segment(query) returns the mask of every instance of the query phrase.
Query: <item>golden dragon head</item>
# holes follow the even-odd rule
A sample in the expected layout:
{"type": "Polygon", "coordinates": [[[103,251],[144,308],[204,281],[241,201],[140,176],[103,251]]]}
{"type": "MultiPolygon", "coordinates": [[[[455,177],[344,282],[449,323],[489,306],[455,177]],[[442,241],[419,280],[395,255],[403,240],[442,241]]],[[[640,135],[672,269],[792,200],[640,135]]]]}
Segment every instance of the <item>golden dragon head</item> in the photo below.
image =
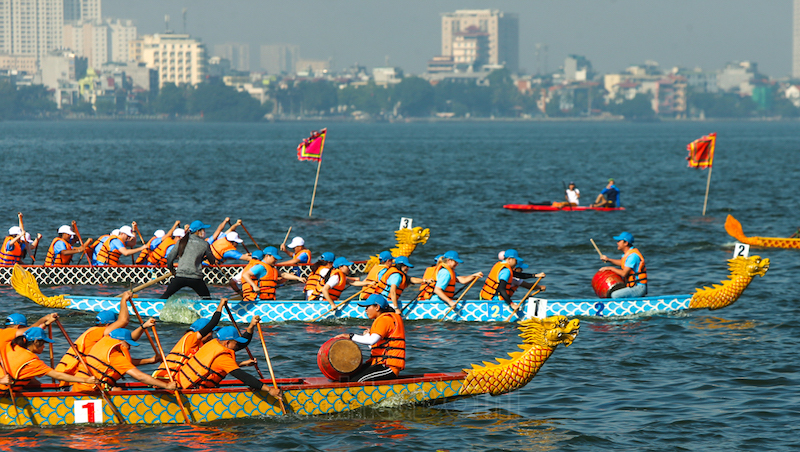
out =
{"type": "MultiPolygon", "coordinates": [[[[412,229],[406,228],[395,231],[397,243],[391,250],[393,257],[405,256],[410,257],[417,245],[426,243],[430,236],[430,230],[427,228],[415,227],[412,229]]],[[[365,272],[369,272],[373,267],[379,263],[378,254],[369,258],[365,268],[365,272]]]]}
{"type": "Polygon", "coordinates": [[[510,359],[497,358],[497,363],[484,362],[482,366],[473,364],[471,369],[464,369],[466,375],[459,395],[488,393],[494,395],[504,394],[518,389],[530,382],[558,345],[563,344],[568,347],[575,339],[579,331],[580,323],[578,319],[569,320],[566,316],[553,316],[545,319],[531,319],[520,322],[519,327],[524,344],[519,346],[522,352],[509,353],[510,359]]]}
{"type": "Polygon", "coordinates": [[[759,256],[755,255],[747,258],[741,256],[728,260],[728,265],[730,273],[729,278],[718,285],[696,289],[696,293],[692,297],[689,307],[692,309],[707,308],[712,310],[722,308],[730,305],[736,301],[751,282],[755,276],[764,276],[768,270],[770,262],[768,258],[763,259],[759,256]]]}

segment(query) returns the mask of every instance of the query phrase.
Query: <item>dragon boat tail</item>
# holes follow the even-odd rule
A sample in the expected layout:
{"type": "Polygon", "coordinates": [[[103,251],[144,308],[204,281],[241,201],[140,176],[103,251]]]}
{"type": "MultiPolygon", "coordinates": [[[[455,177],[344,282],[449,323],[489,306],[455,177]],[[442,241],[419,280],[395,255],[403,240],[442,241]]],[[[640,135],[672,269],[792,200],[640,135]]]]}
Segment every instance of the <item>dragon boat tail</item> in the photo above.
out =
{"type": "MultiPolygon", "coordinates": [[[[496,363],[485,363],[460,372],[436,373],[404,377],[393,380],[361,383],[335,383],[323,377],[284,379],[277,380],[282,392],[287,411],[297,416],[311,416],[346,412],[369,406],[395,405],[434,405],[483,394],[500,395],[520,389],[530,382],[559,345],[570,346],[579,332],[579,320],[557,316],[545,319],[532,319],[518,323],[523,341],[520,352],[510,353],[510,359],[498,359],[496,363]]],[[[121,389],[109,392],[110,407],[97,393],[56,392],[54,385],[45,385],[34,392],[15,393],[14,403],[8,394],[0,396],[0,425],[31,426],[69,425],[83,423],[108,424],[117,423],[113,410],[115,406],[127,424],[164,424],[185,422],[184,413],[173,392],[147,389],[143,384],[124,384],[121,389]]],[[[202,423],[220,420],[267,416],[281,416],[280,402],[265,392],[257,392],[241,387],[239,382],[225,380],[219,388],[179,391],[178,395],[187,409],[189,422],[202,423]]]]}
{"type": "Polygon", "coordinates": [[[759,237],[749,237],[745,236],[740,222],[730,215],[728,215],[725,224],[725,228],[726,232],[740,242],[748,245],[771,248],[777,248],[800,249],[800,238],[759,237]]]}

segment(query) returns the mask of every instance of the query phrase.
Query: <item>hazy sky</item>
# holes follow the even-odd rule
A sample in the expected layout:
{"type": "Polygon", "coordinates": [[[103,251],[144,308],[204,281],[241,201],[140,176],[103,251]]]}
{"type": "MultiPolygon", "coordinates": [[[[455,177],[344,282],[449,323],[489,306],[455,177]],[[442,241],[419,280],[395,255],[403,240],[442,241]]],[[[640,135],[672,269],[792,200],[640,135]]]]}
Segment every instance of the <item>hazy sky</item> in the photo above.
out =
{"type": "Polygon", "coordinates": [[[729,61],[748,60],[757,62],[762,73],[776,77],[788,76],[791,70],[792,0],[786,0],[459,0],[301,0],[281,1],[259,0],[103,0],[103,16],[135,20],[141,35],[164,31],[164,14],[171,15],[170,27],[177,32],[183,31],[181,15],[183,8],[187,8],[187,31],[205,42],[211,52],[215,43],[238,42],[251,44],[251,70],[259,69],[258,46],[269,43],[299,44],[302,58],[322,59],[333,58],[335,68],[340,69],[356,63],[370,67],[383,66],[387,57],[390,65],[402,67],[408,74],[424,72],[428,59],[441,53],[440,13],[464,9],[495,9],[518,14],[520,30],[520,67],[530,73],[536,73],[535,43],[545,43],[548,47],[547,67],[551,71],[561,66],[567,54],[585,55],[599,72],[617,72],[631,65],[654,59],[665,70],[677,65],[690,68],[699,66],[707,70],[721,69],[729,61]]]}

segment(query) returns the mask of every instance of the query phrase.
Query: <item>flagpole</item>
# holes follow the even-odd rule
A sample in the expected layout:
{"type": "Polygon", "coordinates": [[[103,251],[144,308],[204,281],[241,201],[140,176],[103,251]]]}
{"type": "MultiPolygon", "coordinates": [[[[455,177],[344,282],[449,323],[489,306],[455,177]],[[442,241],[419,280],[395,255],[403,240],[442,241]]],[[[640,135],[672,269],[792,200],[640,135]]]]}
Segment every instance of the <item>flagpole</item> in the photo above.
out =
{"type": "Polygon", "coordinates": [[[312,215],[313,208],[317,186],[319,176],[320,172],[321,164],[322,159],[320,158],[318,162],[318,168],[316,174],[314,187],[312,195],[311,203],[309,213],[309,217],[313,216],[312,215]]]}
{"type": "Polygon", "coordinates": [[[713,165],[712,165],[710,166],[709,167],[709,172],[707,180],[707,184],[704,202],[703,211],[702,215],[705,216],[706,210],[709,191],[710,185],[711,174],[713,169],[713,165]]]}

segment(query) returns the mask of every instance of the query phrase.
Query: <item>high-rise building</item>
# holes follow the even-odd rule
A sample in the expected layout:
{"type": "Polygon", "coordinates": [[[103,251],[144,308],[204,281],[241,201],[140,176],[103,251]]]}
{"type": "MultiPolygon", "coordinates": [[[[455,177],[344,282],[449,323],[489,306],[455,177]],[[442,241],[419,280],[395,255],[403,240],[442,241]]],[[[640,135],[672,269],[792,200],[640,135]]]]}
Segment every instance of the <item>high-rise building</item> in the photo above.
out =
{"type": "Polygon", "coordinates": [[[299,46],[287,44],[272,44],[261,46],[260,60],[261,68],[270,74],[293,73],[299,60],[299,46]]]}
{"type": "Polygon", "coordinates": [[[163,87],[164,83],[170,82],[177,85],[186,84],[196,85],[204,80],[206,73],[206,51],[203,43],[187,34],[168,34],[145,35],[136,40],[130,42],[131,57],[137,58],[136,62],[143,62],[149,68],[158,69],[159,88],[163,87]]]}
{"type": "Polygon", "coordinates": [[[234,43],[228,43],[220,45],[215,45],[213,48],[213,55],[229,61],[232,69],[240,71],[250,71],[250,65],[249,61],[250,55],[250,49],[248,44],[234,43]]]}
{"type": "Polygon", "coordinates": [[[792,78],[796,79],[800,79],[800,0],[794,0],[793,5],[793,48],[792,52],[793,57],[792,66],[792,78]]]}
{"type": "Polygon", "coordinates": [[[64,24],[64,47],[75,52],[76,54],[87,58],[89,67],[97,68],[108,62],[114,62],[123,63],[129,61],[129,42],[137,38],[137,29],[131,20],[110,19],[104,21],[98,20],[81,20],[64,24]]]}
{"type": "Polygon", "coordinates": [[[65,23],[73,22],[83,20],[100,20],[102,17],[101,4],[101,0],[63,0],[63,19],[65,23]]]}
{"type": "Polygon", "coordinates": [[[63,0],[0,0],[0,53],[12,55],[31,55],[41,58],[51,50],[60,49],[63,44],[63,0]]]}
{"type": "Polygon", "coordinates": [[[504,13],[498,10],[490,10],[458,10],[453,13],[442,13],[442,56],[453,57],[455,64],[476,64],[503,65],[512,72],[517,72],[519,68],[519,45],[518,18],[516,14],[504,13]]]}

